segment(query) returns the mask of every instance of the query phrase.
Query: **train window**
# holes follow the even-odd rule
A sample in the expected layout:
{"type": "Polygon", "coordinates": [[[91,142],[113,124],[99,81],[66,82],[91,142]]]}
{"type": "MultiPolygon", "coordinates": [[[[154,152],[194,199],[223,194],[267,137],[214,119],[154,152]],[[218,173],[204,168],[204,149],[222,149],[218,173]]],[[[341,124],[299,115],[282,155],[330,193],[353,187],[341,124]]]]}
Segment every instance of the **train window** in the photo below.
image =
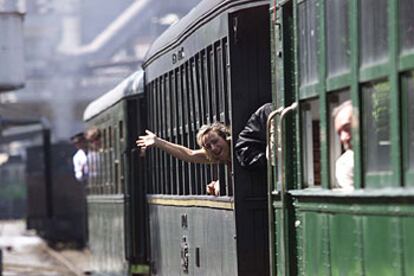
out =
{"type": "Polygon", "coordinates": [[[327,59],[328,75],[329,77],[336,76],[349,70],[350,53],[348,13],[348,1],[336,0],[326,1],[326,9],[327,19],[326,26],[327,48],[327,59]],[[331,14],[335,14],[335,16],[328,16],[331,14]]]}
{"type": "Polygon", "coordinates": [[[300,3],[298,9],[299,31],[300,29],[299,40],[300,82],[301,86],[317,83],[318,79],[317,45],[319,37],[319,27],[318,16],[316,16],[317,10],[317,5],[319,1],[315,0],[308,0],[300,3]]]}
{"type": "Polygon", "coordinates": [[[334,109],[350,99],[350,94],[349,90],[345,90],[330,94],[328,98],[329,118],[329,158],[330,170],[329,168],[330,175],[330,179],[331,187],[334,188],[340,187],[337,181],[335,176],[336,168],[336,162],[340,156],[344,153],[345,149],[343,145],[341,145],[338,134],[335,128],[333,113],[334,109]]]}
{"type": "Polygon", "coordinates": [[[413,18],[414,10],[413,0],[400,0],[399,5],[400,13],[399,11],[400,29],[400,38],[401,52],[405,52],[409,50],[413,50],[414,46],[414,16],[413,18]]]}
{"type": "Polygon", "coordinates": [[[310,100],[301,104],[302,137],[302,149],[303,171],[303,178],[304,186],[307,187],[317,186],[321,184],[321,180],[320,167],[321,163],[320,152],[320,135],[319,104],[318,100],[310,100]]]}
{"type": "Polygon", "coordinates": [[[112,127],[110,125],[108,128],[108,147],[111,148],[112,148],[113,144],[112,146],[112,135],[113,135],[112,131],[112,127]]]}
{"type": "Polygon", "coordinates": [[[408,73],[404,75],[403,80],[402,89],[403,87],[403,98],[402,103],[404,112],[403,117],[404,118],[403,123],[403,131],[406,130],[406,134],[404,134],[405,142],[407,150],[405,151],[406,155],[406,162],[405,160],[406,168],[412,174],[414,171],[414,71],[408,73]]]}
{"type": "Polygon", "coordinates": [[[387,0],[366,0],[362,1],[359,1],[360,5],[360,20],[359,24],[360,28],[360,40],[361,66],[365,66],[385,61],[388,54],[388,32],[387,26],[388,22],[387,9],[387,0]]]}
{"type": "Polygon", "coordinates": [[[390,162],[391,158],[390,149],[390,85],[388,81],[378,81],[365,84],[362,89],[362,108],[363,116],[361,129],[363,134],[363,159],[364,171],[366,175],[375,174],[379,172],[389,171],[391,166],[390,162]]]}
{"type": "Polygon", "coordinates": [[[122,140],[124,137],[124,133],[123,122],[121,119],[118,124],[119,134],[119,138],[122,140]]]}

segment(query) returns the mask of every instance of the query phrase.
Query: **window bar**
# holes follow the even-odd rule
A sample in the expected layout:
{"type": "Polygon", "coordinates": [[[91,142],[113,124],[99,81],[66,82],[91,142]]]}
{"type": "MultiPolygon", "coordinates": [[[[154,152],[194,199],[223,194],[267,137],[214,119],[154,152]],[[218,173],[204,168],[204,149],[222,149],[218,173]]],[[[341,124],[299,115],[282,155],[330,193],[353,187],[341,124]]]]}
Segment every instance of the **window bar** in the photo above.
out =
{"type": "MultiPolygon", "coordinates": [[[[182,107],[183,103],[182,94],[182,86],[181,69],[179,68],[178,67],[176,71],[177,75],[176,79],[177,83],[177,90],[176,88],[178,107],[177,105],[178,115],[177,127],[178,135],[178,144],[184,145],[184,138],[183,134],[184,130],[183,123],[183,116],[182,107]]],[[[179,167],[178,190],[178,194],[183,195],[184,193],[184,183],[183,179],[184,171],[183,161],[179,160],[178,163],[179,163],[179,167]]]]}
{"type": "MultiPolygon", "coordinates": [[[[194,149],[196,148],[195,141],[195,125],[197,120],[195,112],[194,101],[194,82],[192,78],[192,69],[194,65],[194,60],[193,58],[186,62],[187,78],[187,88],[189,101],[188,99],[189,106],[188,104],[189,127],[189,142],[190,148],[194,149]]],[[[196,183],[195,174],[196,166],[193,162],[190,166],[189,176],[190,192],[191,196],[192,195],[196,194],[196,183]]]]}
{"type": "MultiPolygon", "coordinates": [[[[165,119],[166,113],[166,109],[165,80],[164,76],[160,76],[160,85],[159,89],[160,99],[159,111],[160,117],[160,127],[161,135],[164,139],[168,139],[166,129],[166,117],[165,119]]],[[[167,166],[166,162],[167,158],[167,154],[163,151],[161,153],[161,158],[160,162],[161,168],[161,182],[162,192],[163,194],[167,194],[169,193],[167,177],[167,166]]]]}
{"type": "MultiPolygon", "coordinates": [[[[174,71],[173,70],[170,74],[170,88],[172,104],[171,105],[171,140],[173,143],[177,143],[177,107],[176,86],[176,80],[174,71]]],[[[178,163],[176,159],[177,158],[171,157],[172,171],[172,177],[173,175],[172,184],[172,194],[177,194],[178,180],[178,163]]]]}

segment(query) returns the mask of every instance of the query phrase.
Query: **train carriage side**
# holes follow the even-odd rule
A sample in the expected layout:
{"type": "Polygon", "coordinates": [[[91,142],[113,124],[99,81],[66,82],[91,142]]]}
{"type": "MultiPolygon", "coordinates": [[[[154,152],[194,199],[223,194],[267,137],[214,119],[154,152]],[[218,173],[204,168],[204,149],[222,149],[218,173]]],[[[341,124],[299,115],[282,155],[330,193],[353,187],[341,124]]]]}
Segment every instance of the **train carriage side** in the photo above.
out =
{"type": "Polygon", "coordinates": [[[414,36],[413,1],[407,0],[391,1],[384,0],[344,1],[297,0],[293,1],[274,1],[276,6],[272,7],[274,78],[277,84],[273,88],[274,101],[284,109],[278,117],[281,141],[281,150],[278,159],[282,174],[274,179],[272,187],[274,214],[276,225],[274,232],[275,244],[272,268],[279,275],[412,275],[414,271],[413,237],[414,223],[413,163],[414,127],[413,121],[414,91],[414,36]],[[352,139],[350,143],[343,137],[339,140],[337,130],[342,134],[339,122],[335,128],[333,113],[334,107],[351,100],[353,118],[350,123],[352,139]],[[346,186],[340,173],[349,169],[352,175],[352,184],[346,186]],[[341,168],[335,164],[345,156],[350,156],[341,168]]]}
{"type": "Polygon", "coordinates": [[[137,135],[145,129],[145,103],[143,97],[143,72],[139,71],[129,77],[116,87],[89,105],[85,111],[84,118],[89,130],[96,129],[96,139],[90,143],[88,155],[89,172],[87,201],[88,207],[89,233],[89,242],[93,257],[93,268],[96,272],[106,275],[125,275],[148,272],[147,257],[145,213],[146,209],[144,199],[145,188],[143,175],[136,172],[142,171],[143,164],[139,159],[136,150],[135,142],[137,135]]]}
{"type": "MultiPolygon", "coordinates": [[[[261,104],[270,101],[270,46],[268,6],[265,1],[215,1],[202,1],[202,2],[180,21],[174,25],[156,40],[149,50],[144,66],[146,77],[145,88],[148,110],[148,128],[167,140],[196,149],[196,133],[201,125],[220,120],[231,126],[233,140],[238,135],[249,117],[261,104]]],[[[232,156],[233,169],[222,165],[207,165],[189,164],[178,160],[157,149],[151,149],[147,154],[149,219],[150,223],[151,273],[157,275],[268,275],[266,191],[265,172],[248,172],[242,169],[232,156]],[[210,181],[220,179],[220,197],[206,195],[206,186],[210,181]]]]}

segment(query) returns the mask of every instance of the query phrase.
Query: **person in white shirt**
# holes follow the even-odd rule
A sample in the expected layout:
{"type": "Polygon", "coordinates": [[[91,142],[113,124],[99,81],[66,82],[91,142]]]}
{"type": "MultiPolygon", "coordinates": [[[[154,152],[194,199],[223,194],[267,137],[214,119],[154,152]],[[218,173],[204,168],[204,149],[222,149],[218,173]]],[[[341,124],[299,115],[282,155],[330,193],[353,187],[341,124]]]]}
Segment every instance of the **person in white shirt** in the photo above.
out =
{"type": "Polygon", "coordinates": [[[339,188],[349,190],[354,190],[354,177],[353,173],[354,167],[354,154],[351,142],[352,138],[352,134],[353,110],[352,103],[349,99],[337,107],[333,110],[332,115],[334,119],[334,126],[337,133],[340,141],[345,151],[342,154],[337,160],[335,166],[335,175],[339,188]]]}
{"type": "Polygon", "coordinates": [[[84,136],[84,133],[79,133],[71,137],[71,141],[75,146],[77,149],[76,153],[73,156],[73,163],[75,178],[80,182],[84,182],[87,180],[88,172],[88,165],[86,152],[87,144],[86,140],[84,136]]]}

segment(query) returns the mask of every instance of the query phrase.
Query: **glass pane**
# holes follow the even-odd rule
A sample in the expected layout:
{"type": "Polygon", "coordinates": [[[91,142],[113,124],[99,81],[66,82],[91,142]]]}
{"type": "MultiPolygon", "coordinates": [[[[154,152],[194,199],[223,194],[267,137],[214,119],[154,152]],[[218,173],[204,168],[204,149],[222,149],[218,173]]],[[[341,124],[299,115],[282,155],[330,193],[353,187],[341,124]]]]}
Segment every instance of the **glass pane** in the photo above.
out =
{"type": "Polygon", "coordinates": [[[321,166],[320,151],[320,133],[319,106],[319,102],[315,100],[305,102],[301,106],[302,136],[302,149],[303,171],[303,180],[306,187],[309,187],[321,184],[320,173],[321,166]]]}
{"type": "Polygon", "coordinates": [[[401,51],[404,52],[411,49],[411,51],[414,47],[414,0],[400,0],[400,39],[401,51]]]}
{"type": "Polygon", "coordinates": [[[326,16],[327,20],[326,25],[327,33],[326,31],[327,39],[327,54],[328,76],[336,76],[349,70],[349,58],[350,52],[349,45],[348,12],[348,1],[338,0],[331,0],[326,2],[326,16]]]}
{"type": "Polygon", "coordinates": [[[414,72],[411,72],[407,77],[406,85],[407,85],[406,89],[407,97],[407,119],[408,145],[408,167],[410,171],[414,170],[414,72]]]}
{"type": "Polygon", "coordinates": [[[318,79],[317,64],[317,42],[319,35],[318,19],[316,15],[317,11],[317,0],[309,0],[300,4],[298,9],[299,17],[299,46],[300,78],[300,82],[302,86],[309,84],[316,83],[318,79]]]}
{"type": "Polygon", "coordinates": [[[381,82],[375,82],[367,84],[363,88],[362,101],[363,99],[363,123],[362,127],[363,137],[363,147],[365,172],[368,173],[373,172],[386,171],[390,169],[390,88],[389,81],[383,81],[381,82]]]}
{"type": "Polygon", "coordinates": [[[345,149],[341,144],[340,139],[339,141],[339,136],[335,128],[334,121],[333,113],[334,109],[350,99],[350,94],[348,89],[343,91],[337,92],[329,95],[328,99],[329,115],[330,120],[329,127],[329,150],[330,172],[330,182],[332,188],[336,188],[340,187],[335,176],[336,168],[336,162],[340,156],[344,153],[345,149]]]}
{"type": "Polygon", "coordinates": [[[387,58],[388,43],[387,38],[388,37],[387,26],[388,19],[387,12],[387,0],[362,0],[360,3],[360,27],[361,65],[364,66],[379,63],[383,61],[387,58]]]}

